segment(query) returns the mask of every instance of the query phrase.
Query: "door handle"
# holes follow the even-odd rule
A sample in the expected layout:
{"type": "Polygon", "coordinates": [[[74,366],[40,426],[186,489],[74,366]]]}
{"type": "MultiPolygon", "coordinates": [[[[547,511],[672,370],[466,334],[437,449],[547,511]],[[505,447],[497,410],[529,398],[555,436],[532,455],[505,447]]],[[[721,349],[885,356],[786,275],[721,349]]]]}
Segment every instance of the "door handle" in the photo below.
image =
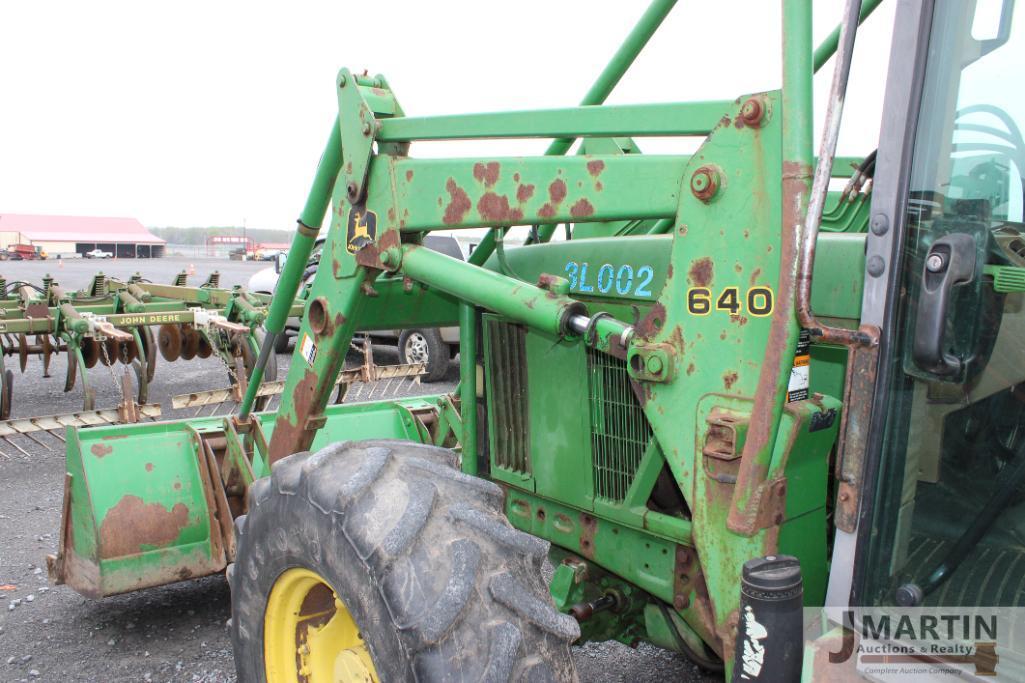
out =
{"type": "Polygon", "coordinates": [[[970,235],[962,233],[952,233],[938,239],[931,246],[926,256],[923,268],[913,344],[912,356],[915,363],[920,369],[938,376],[958,375],[963,369],[963,360],[945,351],[945,335],[949,304],[953,287],[972,281],[975,276],[977,257],[977,247],[975,239],[970,235]]]}

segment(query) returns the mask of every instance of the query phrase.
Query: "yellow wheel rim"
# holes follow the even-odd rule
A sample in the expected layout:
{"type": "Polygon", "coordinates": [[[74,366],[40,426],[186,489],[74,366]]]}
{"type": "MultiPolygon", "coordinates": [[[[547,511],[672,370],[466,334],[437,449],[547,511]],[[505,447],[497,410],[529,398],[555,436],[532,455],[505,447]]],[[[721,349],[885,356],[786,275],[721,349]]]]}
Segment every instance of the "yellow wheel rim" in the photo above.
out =
{"type": "Polygon", "coordinates": [[[271,590],[264,617],[264,658],[267,683],[379,683],[374,665],[355,620],[327,582],[316,573],[305,568],[292,568],[280,575],[271,590]]]}

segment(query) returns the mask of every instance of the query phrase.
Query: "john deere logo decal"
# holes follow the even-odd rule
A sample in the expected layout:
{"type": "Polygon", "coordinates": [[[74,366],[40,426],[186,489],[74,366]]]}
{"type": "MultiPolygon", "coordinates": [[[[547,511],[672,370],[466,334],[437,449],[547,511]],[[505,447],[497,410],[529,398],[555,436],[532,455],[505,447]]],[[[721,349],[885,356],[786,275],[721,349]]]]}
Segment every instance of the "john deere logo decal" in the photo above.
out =
{"type": "Polygon", "coordinates": [[[367,210],[363,207],[352,207],[349,212],[347,221],[346,244],[348,252],[353,254],[367,244],[374,242],[376,238],[377,217],[375,212],[367,210]]]}

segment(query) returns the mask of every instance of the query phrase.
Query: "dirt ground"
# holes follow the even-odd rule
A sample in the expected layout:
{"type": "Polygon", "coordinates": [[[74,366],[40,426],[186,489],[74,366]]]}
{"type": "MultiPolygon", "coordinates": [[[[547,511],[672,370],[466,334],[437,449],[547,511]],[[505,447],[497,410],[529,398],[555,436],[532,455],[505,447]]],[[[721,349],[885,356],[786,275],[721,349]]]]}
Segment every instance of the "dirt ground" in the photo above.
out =
{"type": "MultiPolygon", "coordinates": [[[[236,680],[230,642],[225,626],[230,610],[228,586],[221,575],[94,601],[83,597],[65,587],[48,584],[44,557],[56,552],[65,459],[59,442],[52,439],[53,449],[19,439],[25,454],[0,442],[0,504],[0,681],[106,682],[138,681],[222,683],[236,680]]],[[[712,681],[679,655],[646,645],[634,649],[615,643],[591,643],[573,649],[581,681],[644,681],[659,682],[712,681]]],[[[20,279],[36,282],[49,271],[68,289],[82,288],[97,269],[124,277],[139,269],[154,282],[169,282],[175,273],[189,266],[188,258],[135,261],[67,261],[58,269],[55,262],[6,262],[0,271],[9,281],[20,279]]],[[[42,362],[32,357],[24,375],[18,374],[16,358],[6,358],[7,366],[16,372],[13,416],[53,414],[81,409],[80,385],[69,394],[62,393],[66,358],[55,359],[49,380],[42,378],[42,362]]],[[[159,361],[149,400],[165,405],[164,416],[176,416],[167,408],[172,395],[225,385],[225,372],[220,362],[213,358],[169,365],[159,361]]],[[[194,260],[196,285],[215,267],[222,272],[221,286],[240,284],[266,264],[194,260]]],[[[114,406],[119,399],[113,380],[101,372],[91,374],[97,390],[97,406],[114,406]]],[[[457,379],[458,367],[454,362],[445,381],[419,388],[424,393],[452,390],[457,379]]],[[[397,363],[394,349],[378,347],[379,363],[397,363]]],[[[278,356],[282,371],[287,367],[288,356],[278,356]]]]}

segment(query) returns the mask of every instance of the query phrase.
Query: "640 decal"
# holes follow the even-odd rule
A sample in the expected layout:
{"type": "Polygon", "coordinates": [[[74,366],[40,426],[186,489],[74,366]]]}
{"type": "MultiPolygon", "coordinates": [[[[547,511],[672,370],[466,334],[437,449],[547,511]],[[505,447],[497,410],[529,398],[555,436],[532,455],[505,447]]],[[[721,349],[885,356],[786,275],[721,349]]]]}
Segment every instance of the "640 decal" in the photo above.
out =
{"type": "Polygon", "coordinates": [[[744,291],[734,285],[717,290],[706,287],[692,287],[687,290],[686,297],[687,310],[691,315],[704,316],[716,312],[722,312],[734,316],[746,314],[756,317],[765,317],[771,315],[774,307],[774,294],[772,288],[765,286],[753,286],[744,291]]]}

